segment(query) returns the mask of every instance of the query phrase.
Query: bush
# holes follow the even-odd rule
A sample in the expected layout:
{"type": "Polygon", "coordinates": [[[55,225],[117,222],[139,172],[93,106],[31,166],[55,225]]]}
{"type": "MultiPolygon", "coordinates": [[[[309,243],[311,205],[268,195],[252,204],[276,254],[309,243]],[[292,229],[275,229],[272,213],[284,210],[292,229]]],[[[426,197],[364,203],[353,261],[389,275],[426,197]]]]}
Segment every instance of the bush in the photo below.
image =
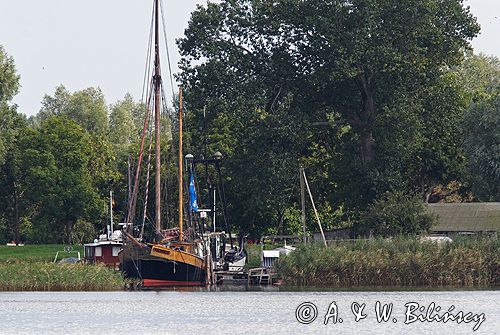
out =
{"type": "Polygon", "coordinates": [[[0,216],[0,245],[4,245],[5,243],[9,242],[8,234],[7,233],[7,223],[5,219],[0,216]]]}
{"type": "Polygon", "coordinates": [[[73,243],[78,244],[82,244],[86,243],[91,242],[97,237],[97,232],[93,224],[84,220],[78,220],[74,226],[72,232],[72,239],[73,243]]]}
{"type": "Polygon", "coordinates": [[[415,196],[410,196],[398,191],[399,192],[388,192],[380,199],[375,201],[362,216],[362,223],[364,230],[369,231],[377,236],[414,235],[427,232],[436,221],[436,217],[426,212],[425,205],[422,200],[415,196]]]}

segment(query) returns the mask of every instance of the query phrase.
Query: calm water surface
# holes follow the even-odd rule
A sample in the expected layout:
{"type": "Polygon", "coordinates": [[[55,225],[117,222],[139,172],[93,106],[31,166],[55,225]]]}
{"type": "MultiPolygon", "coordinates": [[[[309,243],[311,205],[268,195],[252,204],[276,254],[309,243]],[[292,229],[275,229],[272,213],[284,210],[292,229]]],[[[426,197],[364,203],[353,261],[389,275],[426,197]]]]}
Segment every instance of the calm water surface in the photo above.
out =
{"type": "MultiPolygon", "coordinates": [[[[0,334],[159,334],[204,334],[208,335],[237,334],[447,334],[500,334],[500,291],[380,292],[277,292],[272,290],[257,292],[194,292],[172,291],[148,292],[22,292],[0,293],[0,334]],[[436,322],[417,322],[405,324],[406,303],[414,302],[426,308],[433,302],[442,309],[440,314],[455,306],[453,313],[461,312],[477,314],[483,313],[486,319],[476,332],[472,330],[476,323],[436,322]],[[300,324],[296,318],[297,307],[304,302],[314,303],[318,311],[316,320],[309,324],[300,324]],[[377,301],[383,304],[393,303],[393,311],[389,321],[378,323],[375,314],[375,306],[377,301]],[[328,325],[324,325],[324,317],[333,301],[337,307],[339,321],[334,325],[331,318],[328,325]],[[355,322],[351,307],[354,302],[367,305],[364,310],[365,319],[355,322]]],[[[303,310],[303,320],[314,317],[314,310],[303,310]]]]}

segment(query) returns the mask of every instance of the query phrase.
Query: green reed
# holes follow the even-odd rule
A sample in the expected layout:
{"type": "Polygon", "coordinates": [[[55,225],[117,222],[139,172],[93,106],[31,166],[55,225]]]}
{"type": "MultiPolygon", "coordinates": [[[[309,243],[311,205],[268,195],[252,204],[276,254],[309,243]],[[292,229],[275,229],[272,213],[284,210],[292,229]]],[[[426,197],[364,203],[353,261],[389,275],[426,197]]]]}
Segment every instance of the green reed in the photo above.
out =
{"type": "Polygon", "coordinates": [[[285,285],[296,286],[348,287],[390,286],[413,287],[487,287],[500,286],[500,240],[496,238],[482,237],[458,237],[451,243],[438,244],[431,242],[422,242],[414,238],[402,238],[367,240],[362,240],[351,242],[339,242],[327,248],[317,245],[302,247],[281,259],[276,268],[285,285]]]}
{"type": "Polygon", "coordinates": [[[114,271],[100,264],[95,265],[77,264],[59,264],[39,262],[16,261],[7,262],[0,262],[0,291],[103,291],[122,290],[126,284],[120,273],[114,271]]]}

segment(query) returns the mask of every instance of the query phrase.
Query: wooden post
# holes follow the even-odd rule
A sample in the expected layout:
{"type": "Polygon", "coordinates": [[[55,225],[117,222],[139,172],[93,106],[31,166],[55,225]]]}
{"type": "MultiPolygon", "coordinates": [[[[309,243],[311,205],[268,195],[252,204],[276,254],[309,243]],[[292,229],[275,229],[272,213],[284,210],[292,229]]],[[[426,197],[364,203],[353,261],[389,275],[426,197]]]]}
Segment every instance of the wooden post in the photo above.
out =
{"type": "Polygon", "coordinates": [[[313,208],[319,227],[322,237],[325,246],[326,248],[327,244],[324,233],[322,227],[319,217],[312,195],[306,176],[304,169],[303,171],[302,169],[304,181],[308,191],[313,208]]]}
{"type": "Polygon", "coordinates": [[[306,221],[305,202],[305,198],[304,175],[304,171],[303,167],[300,167],[299,170],[300,185],[301,191],[301,217],[302,221],[303,239],[303,243],[307,245],[306,225],[306,221]]]}
{"type": "Polygon", "coordinates": [[[207,286],[211,286],[215,284],[213,268],[212,257],[210,253],[210,251],[209,250],[205,256],[206,276],[206,284],[207,286]]]}

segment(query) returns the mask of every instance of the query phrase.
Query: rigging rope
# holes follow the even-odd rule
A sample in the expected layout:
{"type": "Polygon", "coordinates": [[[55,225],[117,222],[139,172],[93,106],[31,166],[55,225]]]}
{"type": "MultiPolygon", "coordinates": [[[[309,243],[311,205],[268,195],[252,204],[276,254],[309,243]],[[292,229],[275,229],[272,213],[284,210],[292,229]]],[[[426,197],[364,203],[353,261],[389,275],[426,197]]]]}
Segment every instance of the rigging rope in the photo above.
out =
{"type": "MultiPolygon", "coordinates": [[[[152,96],[151,91],[148,98],[149,102],[147,105],[145,116],[140,145],[138,162],[136,171],[134,179],[134,185],[131,200],[129,203],[128,210],[127,219],[126,224],[132,223],[133,227],[133,219],[135,215],[136,204],[137,200],[137,195],[139,187],[139,178],[141,170],[144,147],[145,138],[148,127],[148,123],[150,114],[150,107],[152,96]]],[[[151,84],[153,86],[153,80],[151,84]]]]}
{"type": "Polygon", "coordinates": [[[139,185],[138,186],[142,162],[142,158],[146,133],[149,126],[149,121],[151,108],[150,108],[152,96],[151,92],[154,82],[152,79],[150,84],[146,89],[146,84],[149,78],[151,78],[151,63],[152,41],[153,37],[155,9],[153,5],[152,18],[150,28],[148,48],[147,53],[141,100],[141,103],[144,103],[144,96],[146,96],[147,101],[141,138],[138,161],[134,179],[133,190],[128,204],[127,213],[127,218],[126,223],[132,225],[132,235],[133,233],[133,220],[135,216],[135,212],[137,200],[137,196],[139,185]]]}
{"type": "MultiPolygon", "coordinates": [[[[147,89],[146,87],[146,83],[147,83],[151,73],[151,62],[152,56],[151,58],[152,42],[153,38],[154,22],[154,7],[153,5],[153,9],[151,22],[150,29],[148,46],[146,58],[145,72],[144,75],[142,91],[141,98],[141,103],[145,102],[144,101],[145,89],[147,89]]],[[[148,96],[148,92],[146,92],[146,97],[148,96]]]]}
{"type": "Polygon", "coordinates": [[[227,211],[225,195],[223,182],[221,174],[218,171],[218,175],[219,183],[217,183],[217,190],[221,204],[222,204],[222,209],[223,219],[227,230],[229,235],[231,247],[233,247],[233,241],[230,224],[229,218],[229,214],[227,211]]]}
{"type": "Polygon", "coordinates": [[[174,98],[175,97],[173,81],[173,78],[171,66],[170,55],[168,45],[168,41],[166,31],[166,23],[163,6],[163,1],[160,1],[161,15],[162,18],[163,32],[167,57],[169,72],[171,86],[172,92],[172,98],[174,98]]]}
{"type": "Polygon", "coordinates": [[[144,208],[142,221],[142,225],[140,233],[140,239],[142,239],[144,233],[144,229],[146,218],[148,202],[149,192],[150,173],[151,169],[151,156],[153,141],[153,133],[150,129],[149,139],[149,143],[148,156],[147,166],[146,171],[147,169],[146,178],[145,193],[144,208]]]}

